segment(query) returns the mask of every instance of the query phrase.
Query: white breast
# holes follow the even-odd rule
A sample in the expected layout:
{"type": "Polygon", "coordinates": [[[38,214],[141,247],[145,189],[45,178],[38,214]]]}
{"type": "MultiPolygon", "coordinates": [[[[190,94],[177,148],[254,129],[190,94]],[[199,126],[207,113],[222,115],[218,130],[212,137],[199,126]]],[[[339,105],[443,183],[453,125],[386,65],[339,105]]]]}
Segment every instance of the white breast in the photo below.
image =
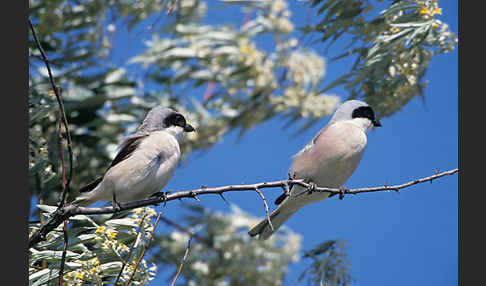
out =
{"type": "Polygon", "coordinates": [[[323,187],[340,187],[352,174],[360,161],[366,146],[366,135],[360,127],[348,121],[337,122],[327,127],[315,141],[312,147],[296,156],[291,167],[291,173],[295,173],[298,178],[306,178],[323,187]]]}
{"type": "Polygon", "coordinates": [[[161,131],[160,131],[150,135],[150,140],[144,140],[141,145],[141,150],[150,150],[150,152],[147,151],[143,152],[143,155],[149,163],[144,170],[144,175],[147,176],[147,190],[152,193],[160,191],[168,182],[177,168],[180,158],[180,148],[177,139],[171,134],[161,131]]]}
{"type": "Polygon", "coordinates": [[[106,184],[110,184],[118,202],[126,202],[148,198],[152,194],[156,192],[161,191],[171,178],[178,165],[180,158],[180,148],[177,140],[172,134],[162,131],[157,131],[144,139],[130,157],[116,165],[116,168],[111,168],[107,173],[104,180],[106,184]]]}

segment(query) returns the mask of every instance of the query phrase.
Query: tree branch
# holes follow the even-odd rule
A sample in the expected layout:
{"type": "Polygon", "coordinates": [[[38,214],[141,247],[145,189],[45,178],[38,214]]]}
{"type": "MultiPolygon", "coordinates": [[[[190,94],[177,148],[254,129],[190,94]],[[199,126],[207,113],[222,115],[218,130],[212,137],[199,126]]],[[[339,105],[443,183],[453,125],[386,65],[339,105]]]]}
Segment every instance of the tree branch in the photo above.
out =
{"type": "Polygon", "coordinates": [[[187,259],[189,253],[191,242],[191,238],[193,237],[189,237],[189,240],[188,240],[186,249],[183,257],[180,264],[177,272],[171,284],[171,286],[174,286],[177,279],[181,273],[182,272],[182,268],[186,259],[187,259]]]}
{"type": "Polygon", "coordinates": [[[67,221],[65,220],[64,222],[63,229],[64,245],[61,259],[59,271],[59,286],[62,286],[63,284],[63,277],[65,264],[67,251],[68,243],[68,233],[67,229],[68,229],[67,221]]]}
{"type": "Polygon", "coordinates": [[[204,238],[195,233],[191,230],[182,226],[179,224],[171,220],[164,217],[160,217],[160,221],[161,220],[166,224],[178,230],[187,234],[191,237],[193,237],[198,241],[201,243],[205,243],[209,246],[204,238]]]}
{"type": "Polygon", "coordinates": [[[126,284],[126,286],[128,286],[130,285],[133,278],[141,261],[143,258],[153,238],[155,230],[158,224],[160,218],[161,216],[161,214],[160,211],[155,222],[148,241],[144,247],[142,252],[140,256],[136,262],[135,266],[126,284]]]}
{"type": "Polygon", "coordinates": [[[141,235],[141,231],[143,223],[147,215],[146,212],[140,221],[137,232],[137,234],[129,249],[129,251],[126,256],[125,260],[122,262],[122,266],[117,276],[113,285],[113,286],[117,286],[118,284],[118,282],[121,277],[122,276],[125,265],[127,264],[130,259],[131,256],[135,245],[137,241],[141,235]]]}
{"type": "MultiPolygon", "coordinates": [[[[56,97],[58,103],[59,109],[58,139],[62,168],[62,191],[58,205],[58,209],[64,206],[66,202],[67,194],[72,177],[73,167],[73,160],[72,143],[68,124],[64,109],[63,102],[62,103],[60,88],[55,83],[47,56],[38,38],[35,28],[30,19],[27,19],[35,42],[41,54],[41,57],[47,68],[49,80],[51,84],[52,90],[56,97]],[[64,156],[64,150],[62,142],[62,123],[66,131],[67,145],[69,156],[69,175],[66,183],[66,170],[64,156]]],[[[63,230],[64,234],[64,245],[61,262],[59,270],[59,285],[63,286],[63,275],[65,264],[66,253],[68,245],[67,222],[64,222],[64,226],[63,230]]]]}
{"type": "Polygon", "coordinates": [[[271,230],[274,231],[274,228],[269,215],[269,209],[268,205],[266,201],[266,199],[261,191],[257,188],[255,188],[255,190],[263,201],[265,209],[266,214],[266,218],[269,224],[271,230]]]}
{"type": "MultiPolygon", "coordinates": [[[[56,97],[59,107],[60,119],[64,126],[66,133],[67,145],[69,157],[69,174],[67,178],[67,182],[63,183],[63,188],[59,204],[59,207],[64,206],[72,177],[73,169],[73,160],[72,143],[68,124],[64,109],[64,108],[60,93],[60,88],[55,84],[54,80],[47,55],[42,47],[36,32],[35,28],[30,19],[28,21],[35,43],[41,54],[41,57],[45,64],[47,69],[50,83],[53,91],[56,97]]],[[[65,171],[64,160],[62,160],[62,167],[64,173],[65,171]]],[[[61,156],[63,157],[62,143],[61,146],[61,156]]],[[[59,127],[59,135],[61,138],[61,131],[59,127]]]]}
{"type": "Polygon", "coordinates": [[[29,247],[31,247],[45,238],[46,234],[50,232],[64,221],[70,217],[81,214],[85,215],[104,214],[114,213],[118,211],[128,210],[167,202],[184,198],[193,198],[198,195],[215,194],[220,195],[225,192],[242,191],[255,191],[256,189],[273,188],[285,188],[286,186],[299,185],[315,192],[327,192],[333,194],[339,194],[342,196],[349,194],[353,194],[383,191],[397,191],[409,187],[413,185],[430,181],[431,182],[435,179],[448,175],[452,175],[458,172],[458,168],[454,169],[405,183],[397,185],[349,189],[335,188],[315,187],[301,179],[292,179],[269,182],[265,182],[253,184],[233,185],[211,188],[204,187],[199,189],[185,191],[181,191],[152,198],[119,205],[119,208],[115,209],[111,206],[90,208],[88,207],[81,207],[74,205],[68,205],[53,212],[50,218],[45,225],[41,226],[41,228],[29,238],[29,247]]]}

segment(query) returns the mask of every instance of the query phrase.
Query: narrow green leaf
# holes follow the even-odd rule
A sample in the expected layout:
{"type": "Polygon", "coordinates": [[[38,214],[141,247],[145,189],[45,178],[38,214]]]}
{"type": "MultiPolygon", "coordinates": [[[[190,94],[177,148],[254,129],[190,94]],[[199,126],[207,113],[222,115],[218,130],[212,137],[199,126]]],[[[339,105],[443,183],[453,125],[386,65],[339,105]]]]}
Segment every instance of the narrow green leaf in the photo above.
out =
{"type": "Polygon", "coordinates": [[[128,229],[134,228],[138,227],[138,223],[136,223],[133,219],[129,218],[124,218],[122,219],[114,219],[106,221],[105,224],[108,226],[110,226],[118,228],[118,227],[128,229]]]}

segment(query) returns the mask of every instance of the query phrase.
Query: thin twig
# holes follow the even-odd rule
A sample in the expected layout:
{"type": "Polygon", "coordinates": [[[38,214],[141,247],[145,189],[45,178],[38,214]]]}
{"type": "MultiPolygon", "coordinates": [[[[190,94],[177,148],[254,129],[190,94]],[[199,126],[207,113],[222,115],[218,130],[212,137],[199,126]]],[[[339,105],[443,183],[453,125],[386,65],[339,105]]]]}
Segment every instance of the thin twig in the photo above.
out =
{"type": "Polygon", "coordinates": [[[178,230],[184,232],[190,236],[193,237],[200,242],[205,243],[204,238],[203,238],[189,229],[188,229],[173,221],[164,217],[159,218],[165,223],[170,226],[173,227],[178,230]]]}
{"type": "Polygon", "coordinates": [[[269,208],[265,198],[262,192],[257,188],[255,188],[255,190],[263,201],[265,209],[266,215],[267,220],[269,224],[271,230],[274,231],[274,228],[269,215],[269,208]]]}
{"type": "MultiPolygon", "coordinates": [[[[266,188],[281,188],[287,184],[290,188],[293,185],[299,185],[305,188],[311,188],[311,184],[307,183],[302,179],[291,179],[253,184],[237,185],[226,186],[211,188],[203,188],[194,190],[175,192],[162,197],[157,197],[124,204],[120,204],[118,211],[129,210],[136,208],[153,205],[174,200],[185,198],[192,198],[196,195],[216,194],[218,195],[225,192],[236,191],[255,191],[255,188],[261,189],[266,188]]],[[[44,225],[29,238],[29,248],[42,240],[44,236],[58,226],[64,220],[72,216],[80,214],[88,215],[99,214],[110,214],[115,212],[112,206],[92,208],[86,207],[81,207],[74,205],[68,205],[62,209],[59,209],[55,211],[45,225],[44,225]]],[[[412,186],[413,185],[429,181],[448,175],[452,175],[458,172],[458,168],[427,177],[411,181],[400,185],[384,186],[368,188],[347,189],[343,195],[382,191],[394,191],[412,186]]],[[[327,192],[333,194],[338,194],[343,193],[343,189],[337,188],[314,187],[313,192],[327,192]]]]}
{"type": "Polygon", "coordinates": [[[139,265],[145,254],[151,242],[156,228],[158,224],[159,220],[161,216],[161,212],[160,211],[155,222],[151,233],[149,239],[142,252],[142,253],[137,261],[133,271],[129,279],[126,284],[126,286],[129,286],[139,265]]]}
{"type": "Polygon", "coordinates": [[[146,213],[145,213],[140,222],[139,225],[135,239],[132,243],[130,247],[129,251],[125,260],[123,261],[122,266],[119,273],[118,274],[114,283],[113,286],[117,286],[119,280],[127,263],[130,258],[134,248],[134,246],[138,239],[141,234],[141,231],[142,225],[147,215],[146,213]]]}
{"type": "Polygon", "coordinates": [[[220,194],[219,194],[222,200],[228,205],[230,205],[230,204],[223,195],[221,192],[220,194]]]}
{"type": "MultiPolygon", "coordinates": [[[[60,88],[55,83],[47,56],[40,42],[33,24],[29,18],[28,21],[34,40],[48,71],[49,80],[51,84],[52,90],[55,94],[59,107],[58,144],[59,142],[62,171],[62,190],[60,199],[58,205],[58,209],[62,208],[65,205],[70,182],[71,182],[73,166],[73,156],[71,138],[68,124],[64,109],[64,108],[60,93],[60,88]],[[66,180],[66,171],[62,139],[62,134],[61,121],[63,124],[66,132],[67,144],[69,156],[69,175],[66,180]]],[[[68,244],[67,225],[67,221],[64,221],[63,234],[64,232],[64,244],[61,261],[59,272],[59,285],[63,286],[63,273],[65,265],[66,255],[68,244]]]]}
{"type": "Polygon", "coordinates": [[[177,279],[181,273],[182,272],[182,268],[186,259],[187,259],[189,253],[191,241],[192,237],[189,237],[189,238],[186,249],[184,255],[180,264],[177,272],[171,284],[171,286],[174,286],[177,279]]]}
{"type": "Polygon", "coordinates": [[[67,181],[63,188],[61,195],[61,199],[58,205],[59,207],[64,206],[72,176],[73,164],[73,160],[72,143],[67,120],[64,109],[63,103],[61,97],[59,88],[55,84],[47,55],[42,47],[33,24],[29,18],[28,20],[29,24],[35,43],[41,54],[42,59],[46,66],[48,72],[49,80],[51,84],[52,89],[55,94],[59,107],[63,124],[66,132],[67,144],[69,156],[69,174],[67,178],[67,181]]]}
{"type": "Polygon", "coordinates": [[[62,131],[62,115],[60,110],[59,109],[58,129],[58,141],[60,154],[62,170],[62,186],[64,190],[66,187],[66,176],[65,161],[64,154],[62,131]]]}
{"type": "Polygon", "coordinates": [[[160,220],[170,226],[178,230],[187,234],[191,237],[197,240],[197,242],[203,244],[210,249],[216,252],[219,256],[219,257],[223,257],[223,253],[224,254],[222,250],[214,247],[214,245],[204,238],[185,227],[184,227],[177,223],[165,217],[161,217],[160,220]]]}
{"type": "Polygon", "coordinates": [[[63,232],[64,240],[64,245],[62,254],[61,259],[60,267],[59,272],[59,286],[62,286],[63,284],[63,275],[65,264],[67,250],[68,244],[68,235],[67,228],[68,230],[67,220],[64,220],[63,232]]]}
{"type": "MultiPolygon", "coordinates": [[[[60,155],[62,167],[62,187],[64,191],[66,188],[66,171],[65,164],[63,147],[62,138],[62,115],[59,109],[58,130],[58,142],[60,150],[60,155]]],[[[65,219],[63,228],[64,244],[60,265],[59,272],[59,286],[63,286],[63,274],[65,266],[67,249],[68,245],[68,238],[67,229],[68,229],[67,222],[65,219]]],[[[62,199],[59,206],[63,206],[64,202],[62,199]]]]}

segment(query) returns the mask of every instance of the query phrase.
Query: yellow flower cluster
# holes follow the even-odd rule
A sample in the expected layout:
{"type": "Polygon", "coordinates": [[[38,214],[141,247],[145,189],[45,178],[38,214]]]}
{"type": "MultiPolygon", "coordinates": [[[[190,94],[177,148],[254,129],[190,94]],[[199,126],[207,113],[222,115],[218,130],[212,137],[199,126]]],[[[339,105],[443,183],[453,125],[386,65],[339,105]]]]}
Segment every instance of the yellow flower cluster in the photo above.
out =
{"type": "Polygon", "coordinates": [[[83,271],[77,270],[76,271],[72,271],[65,274],[64,275],[64,280],[70,284],[68,285],[81,285],[83,284],[83,280],[85,277],[85,275],[83,271]]]}
{"type": "Polygon", "coordinates": [[[95,257],[88,260],[75,260],[74,262],[82,265],[82,268],[69,272],[64,275],[64,280],[70,284],[68,285],[82,285],[84,280],[89,280],[99,274],[100,270],[100,263],[99,258],[95,257]]]}
{"type": "Polygon", "coordinates": [[[290,54],[288,58],[287,65],[291,79],[295,85],[304,88],[308,87],[310,85],[315,85],[324,77],[325,73],[326,64],[323,58],[317,54],[313,52],[305,51],[295,51],[290,54]]]}
{"type": "Polygon", "coordinates": [[[118,233],[119,232],[114,229],[108,228],[104,226],[98,226],[94,233],[95,234],[97,234],[96,240],[100,241],[102,247],[108,249],[112,249],[116,251],[117,252],[127,252],[130,248],[123,243],[116,240],[118,233]]]}
{"type": "Polygon", "coordinates": [[[324,59],[314,52],[297,50],[289,54],[286,66],[288,70],[288,76],[292,84],[286,87],[282,95],[271,97],[270,100],[277,112],[284,112],[295,108],[301,116],[318,118],[330,114],[339,101],[339,98],[331,95],[319,94],[314,90],[317,85],[325,75],[326,64],[324,59]]]}
{"type": "Polygon", "coordinates": [[[411,49],[408,49],[404,47],[400,47],[402,50],[397,58],[393,63],[388,69],[388,74],[392,77],[399,75],[405,76],[409,85],[414,86],[417,82],[417,76],[420,71],[419,67],[421,60],[419,51],[415,48],[411,49]]]}
{"type": "Polygon", "coordinates": [[[101,234],[99,235],[105,234],[105,226],[101,226],[97,227],[97,228],[95,232],[95,234],[101,234]]]}
{"type": "Polygon", "coordinates": [[[280,112],[287,110],[290,108],[296,108],[302,117],[311,117],[318,118],[330,114],[333,110],[340,100],[338,96],[323,94],[318,94],[314,92],[306,92],[302,90],[298,90],[293,87],[290,87],[285,90],[284,95],[273,97],[270,100],[276,110],[280,112]]]}
{"type": "Polygon", "coordinates": [[[419,6],[418,10],[419,14],[423,16],[424,18],[428,19],[432,17],[437,14],[441,15],[442,13],[442,9],[438,7],[438,0],[434,0],[430,1],[416,1],[419,6]]]}
{"type": "Polygon", "coordinates": [[[88,265],[89,264],[91,265],[90,272],[93,272],[91,273],[95,274],[99,273],[100,269],[99,265],[100,263],[99,259],[96,257],[88,261],[88,265]]]}
{"type": "Polygon", "coordinates": [[[105,235],[111,240],[113,240],[115,239],[117,235],[117,231],[113,229],[108,229],[104,226],[99,226],[94,233],[94,234],[105,235]]]}
{"type": "Polygon", "coordinates": [[[238,42],[239,55],[244,66],[251,67],[254,80],[251,85],[254,85],[255,88],[263,88],[267,87],[276,88],[277,84],[276,84],[274,75],[273,71],[274,63],[259,50],[255,46],[255,44],[246,38],[240,38],[238,42]]]}
{"type": "Polygon", "coordinates": [[[436,29],[441,26],[442,22],[441,21],[436,19],[436,21],[435,19],[432,23],[432,28],[435,29],[436,29]]]}

